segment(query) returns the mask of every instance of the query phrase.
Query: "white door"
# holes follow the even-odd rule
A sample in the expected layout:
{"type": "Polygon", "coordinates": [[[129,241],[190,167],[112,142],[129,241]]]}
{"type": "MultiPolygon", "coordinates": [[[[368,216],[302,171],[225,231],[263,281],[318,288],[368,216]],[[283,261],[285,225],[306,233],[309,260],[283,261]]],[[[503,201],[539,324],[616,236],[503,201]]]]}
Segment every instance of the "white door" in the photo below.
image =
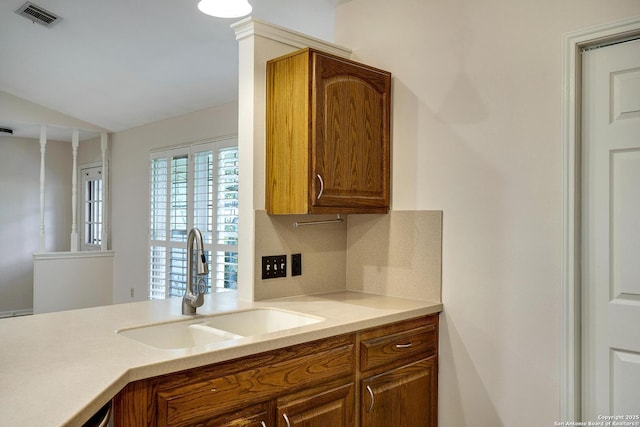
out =
{"type": "Polygon", "coordinates": [[[640,414],[640,40],[636,40],[583,52],[583,122],[582,219],[583,365],[583,421],[597,421],[599,416],[620,415],[630,417],[624,421],[638,422],[640,414]]]}

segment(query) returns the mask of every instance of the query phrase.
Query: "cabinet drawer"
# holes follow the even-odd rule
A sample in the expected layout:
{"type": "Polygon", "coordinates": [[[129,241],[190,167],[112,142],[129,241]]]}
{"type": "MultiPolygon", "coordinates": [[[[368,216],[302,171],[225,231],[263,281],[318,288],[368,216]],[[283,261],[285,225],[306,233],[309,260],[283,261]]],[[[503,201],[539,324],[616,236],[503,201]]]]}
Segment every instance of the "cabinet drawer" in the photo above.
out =
{"type": "Polygon", "coordinates": [[[362,340],[360,344],[360,355],[361,371],[365,371],[382,366],[388,367],[406,359],[415,359],[427,357],[437,354],[437,323],[431,323],[408,330],[398,332],[378,337],[362,340]]]}
{"type": "Polygon", "coordinates": [[[291,391],[337,378],[352,375],[354,367],[354,346],[350,344],[287,360],[278,361],[269,365],[252,367],[253,368],[173,388],[158,391],[158,426],[186,426],[221,413],[240,408],[252,402],[260,402],[291,391]]]}

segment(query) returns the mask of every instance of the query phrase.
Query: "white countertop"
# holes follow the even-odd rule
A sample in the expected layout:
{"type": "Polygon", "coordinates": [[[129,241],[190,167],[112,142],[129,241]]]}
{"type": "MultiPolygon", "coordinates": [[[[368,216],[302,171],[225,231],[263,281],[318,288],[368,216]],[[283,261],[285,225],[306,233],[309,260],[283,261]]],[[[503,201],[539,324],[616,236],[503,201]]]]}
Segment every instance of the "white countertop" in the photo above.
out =
{"type": "Polygon", "coordinates": [[[323,317],[325,321],[288,330],[185,349],[163,350],[153,348],[116,333],[120,329],[152,323],[193,318],[181,315],[181,298],[141,302],[4,319],[0,319],[0,426],[37,426],[80,425],[131,381],[218,362],[296,344],[441,311],[443,304],[343,291],[257,302],[239,301],[235,292],[207,295],[203,306],[198,308],[198,315],[203,316],[258,307],[273,307],[323,317]]]}

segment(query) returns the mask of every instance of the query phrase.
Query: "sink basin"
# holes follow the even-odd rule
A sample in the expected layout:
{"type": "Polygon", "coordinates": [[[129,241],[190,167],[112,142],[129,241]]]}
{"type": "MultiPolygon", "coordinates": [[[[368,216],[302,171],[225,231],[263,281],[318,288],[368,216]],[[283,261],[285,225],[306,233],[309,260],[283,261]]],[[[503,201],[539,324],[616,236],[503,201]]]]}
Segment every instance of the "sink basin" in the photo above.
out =
{"type": "Polygon", "coordinates": [[[198,316],[192,319],[167,323],[148,325],[118,330],[117,333],[152,347],[160,349],[181,349],[188,348],[289,329],[320,322],[325,319],[314,316],[288,311],[271,308],[260,308],[210,316],[198,316]]]}
{"type": "Polygon", "coordinates": [[[187,348],[219,342],[243,337],[222,330],[218,330],[214,328],[202,326],[202,320],[191,320],[185,321],[144,326],[129,329],[119,330],[117,333],[158,349],[176,349],[187,348]]]}
{"type": "Polygon", "coordinates": [[[261,308],[252,310],[236,312],[214,316],[206,320],[202,325],[217,330],[222,330],[245,337],[267,333],[280,331],[317,323],[325,319],[296,312],[287,311],[271,308],[261,308]]]}

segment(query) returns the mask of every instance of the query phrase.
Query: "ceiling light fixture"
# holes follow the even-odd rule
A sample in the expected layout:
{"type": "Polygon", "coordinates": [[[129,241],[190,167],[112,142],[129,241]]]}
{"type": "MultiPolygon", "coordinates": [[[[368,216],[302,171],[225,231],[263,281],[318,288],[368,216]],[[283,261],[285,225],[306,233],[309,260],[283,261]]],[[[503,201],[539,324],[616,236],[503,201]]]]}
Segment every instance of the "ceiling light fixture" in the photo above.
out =
{"type": "Polygon", "coordinates": [[[252,7],[247,0],[201,0],[198,4],[198,9],[205,14],[222,18],[237,18],[247,15],[252,12],[252,7]]]}

